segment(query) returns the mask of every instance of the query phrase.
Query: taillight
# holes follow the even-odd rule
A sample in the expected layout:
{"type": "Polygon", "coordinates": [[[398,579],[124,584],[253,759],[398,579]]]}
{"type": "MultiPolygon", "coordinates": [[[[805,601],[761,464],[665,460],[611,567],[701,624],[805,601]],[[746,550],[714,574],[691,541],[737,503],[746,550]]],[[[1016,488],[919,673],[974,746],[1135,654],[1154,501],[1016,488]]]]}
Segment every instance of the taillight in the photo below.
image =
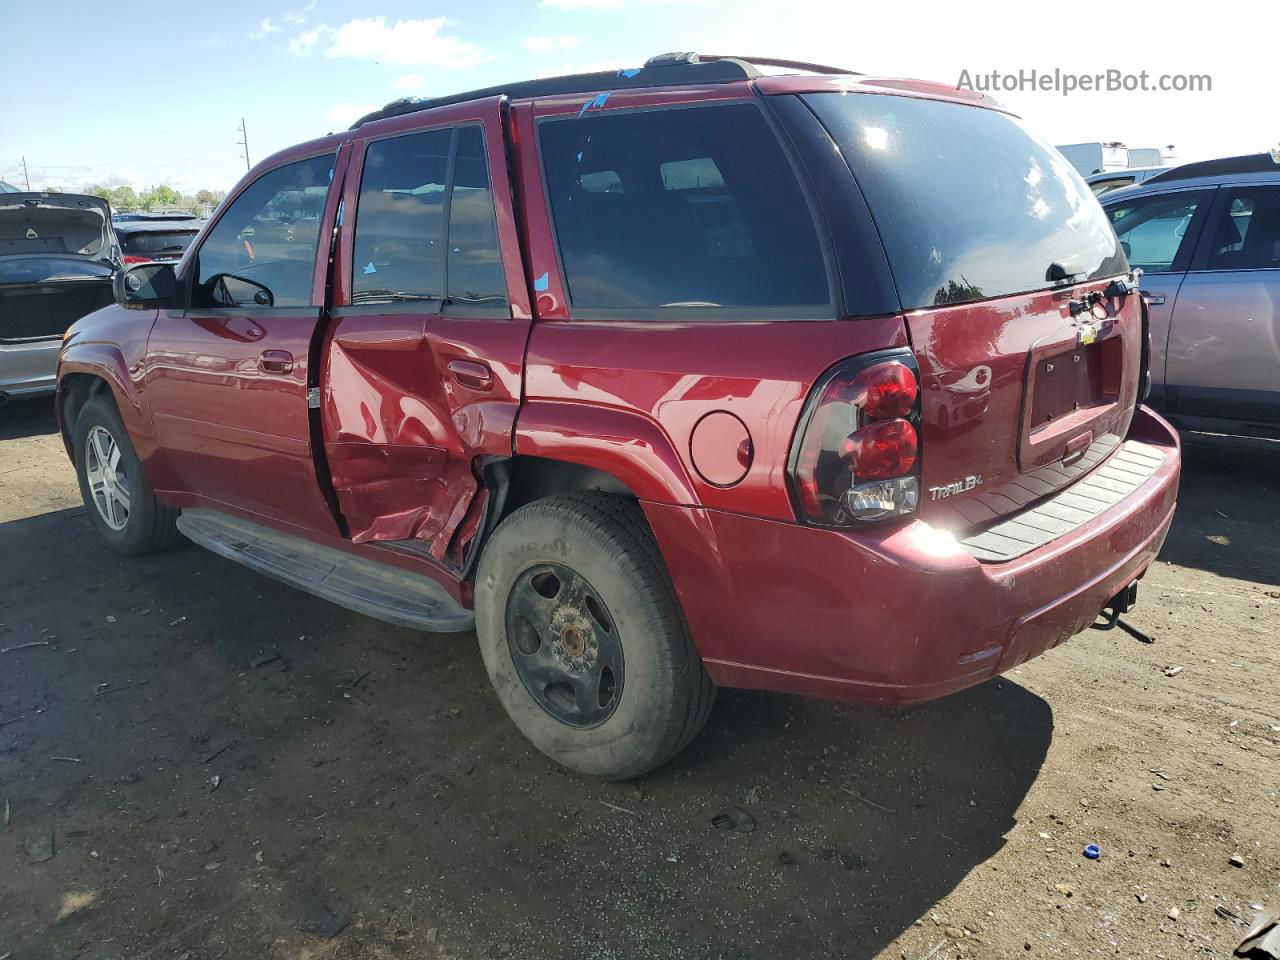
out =
{"type": "Polygon", "coordinates": [[[915,360],[909,351],[895,351],[850,359],[837,366],[815,387],[801,422],[790,461],[791,480],[804,518],[816,523],[836,526],[905,516],[916,512],[919,492],[919,453],[920,395],[915,360]]]}
{"type": "Polygon", "coordinates": [[[122,257],[124,265],[129,266],[139,264],[147,263],[151,262],[151,258],[146,256],[130,255],[127,254],[122,257]]]}

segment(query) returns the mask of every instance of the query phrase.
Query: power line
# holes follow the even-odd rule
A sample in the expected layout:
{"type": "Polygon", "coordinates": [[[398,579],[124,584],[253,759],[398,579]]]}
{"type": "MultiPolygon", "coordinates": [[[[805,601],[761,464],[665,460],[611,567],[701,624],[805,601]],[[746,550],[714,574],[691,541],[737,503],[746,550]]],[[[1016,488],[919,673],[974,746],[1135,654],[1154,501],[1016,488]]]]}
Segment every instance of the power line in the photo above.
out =
{"type": "Polygon", "coordinates": [[[247,139],[247,130],[243,116],[239,129],[242,135],[242,139],[238,143],[244,148],[243,155],[246,165],[246,171],[250,170],[250,166],[249,151],[247,139]]]}

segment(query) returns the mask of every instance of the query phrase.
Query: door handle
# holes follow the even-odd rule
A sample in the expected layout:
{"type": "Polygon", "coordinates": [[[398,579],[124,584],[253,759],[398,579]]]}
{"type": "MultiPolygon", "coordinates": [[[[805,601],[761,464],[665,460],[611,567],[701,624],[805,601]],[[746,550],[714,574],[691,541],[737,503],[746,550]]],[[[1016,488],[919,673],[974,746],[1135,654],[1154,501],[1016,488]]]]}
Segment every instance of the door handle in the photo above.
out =
{"type": "Polygon", "coordinates": [[[481,361],[461,359],[454,359],[449,362],[447,367],[454,380],[461,385],[475,390],[486,391],[493,387],[493,374],[489,365],[481,361]]]}
{"type": "Polygon", "coordinates": [[[1149,305],[1158,305],[1165,304],[1167,299],[1165,295],[1159,294],[1153,294],[1144,292],[1142,295],[1149,305]]]}
{"type": "Polygon", "coordinates": [[[274,373],[289,373],[293,368],[294,357],[291,353],[281,350],[266,350],[261,353],[258,363],[260,369],[265,372],[274,373]]]}

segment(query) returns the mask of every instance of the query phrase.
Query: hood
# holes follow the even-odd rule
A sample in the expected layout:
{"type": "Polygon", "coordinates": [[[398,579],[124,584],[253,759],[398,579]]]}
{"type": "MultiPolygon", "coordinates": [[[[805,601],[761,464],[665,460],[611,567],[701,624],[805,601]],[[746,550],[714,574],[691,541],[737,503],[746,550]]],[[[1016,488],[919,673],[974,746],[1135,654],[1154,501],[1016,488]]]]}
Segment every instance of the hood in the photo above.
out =
{"type": "Polygon", "coordinates": [[[96,196],[55,193],[2,193],[0,197],[0,257],[27,256],[34,254],[79,256],[93,259],[114,260],[116,244],[108,204],[96,196]]]}

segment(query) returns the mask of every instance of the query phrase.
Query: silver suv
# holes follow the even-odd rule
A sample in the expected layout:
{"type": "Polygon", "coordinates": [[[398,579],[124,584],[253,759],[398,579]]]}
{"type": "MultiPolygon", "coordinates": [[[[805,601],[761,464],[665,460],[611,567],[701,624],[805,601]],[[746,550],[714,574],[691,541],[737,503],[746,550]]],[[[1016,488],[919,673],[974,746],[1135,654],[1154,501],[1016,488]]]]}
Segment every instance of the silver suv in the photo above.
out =
{"type": "Polygon", "coordinates": [[[1182,428],[1280,438],[1280,163],[1267,153],[1184,165],[1100,198],[1131,264],[1145,271],[1141,286],[1150,310],[1152,402],[1182,428]]]}

